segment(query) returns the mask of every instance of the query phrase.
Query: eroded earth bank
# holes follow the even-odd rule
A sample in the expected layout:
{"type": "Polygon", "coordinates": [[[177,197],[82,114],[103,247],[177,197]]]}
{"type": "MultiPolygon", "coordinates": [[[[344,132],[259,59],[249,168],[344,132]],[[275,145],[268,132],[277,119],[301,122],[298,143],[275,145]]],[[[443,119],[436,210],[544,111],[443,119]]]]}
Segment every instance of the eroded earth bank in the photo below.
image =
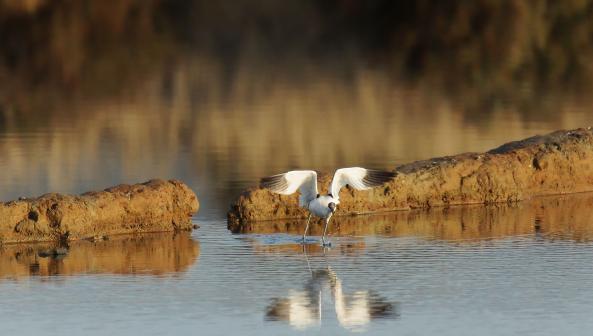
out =
{"type": "Polygon", "coordinates": [[[51,193],[32,199],[21,199],[0,204],[0,243],[71,240],[88,238],[92,239],[117,234],[182,230],[192,229],[191,217],[199,208],[199,202],[193,191],[184,183],[174,180],[152,180],[145,183],[130,185],[120,185],[97,192],[88,192],[78,196],[51,193]]]}
{"type": "MultiPolygon", "coordinates": [[[[508,143],[484,153],[466,153],[404,164],[395,168],[396,177],[381,187],[366,191],[357,191],[347,187],[342,189],[337,215],[348,215],[469,204],[488,204],[519,201],[539,196],[593,191],[593,133],[590,127],[586,129],[563,130],[508,143]]],[[[261,188],[253,188],[244,192],[231,206],[228,216],[229,229],[240,233],[248,223],[269,220],[306,218],[307,210],[299,208],[297,194],[282,196],[261,188]]],[[[332,176],[325,173],[319,173],[320,192],[326,192],[332,176]]]]}

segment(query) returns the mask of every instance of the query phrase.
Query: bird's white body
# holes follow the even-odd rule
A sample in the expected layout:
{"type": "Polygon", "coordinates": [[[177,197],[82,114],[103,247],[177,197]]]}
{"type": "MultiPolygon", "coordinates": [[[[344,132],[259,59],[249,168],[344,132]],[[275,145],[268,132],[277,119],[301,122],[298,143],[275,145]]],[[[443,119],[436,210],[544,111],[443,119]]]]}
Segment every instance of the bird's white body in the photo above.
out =
{"type": "Polygon", "coordinates": [[[366,169],[359,167],[337,169],[334,175],[327,195],[319,195],[317,185],[317,172],[310,170],[304,170],[290,171],[286,173],[263,178],[261,181],[262,186],[269,189],[274,192],[286,195],[294,193],[298,190],[300,192],[299,203],[301,207],[307,208],[310,212],[303,237],[304,242],[312,214],[325,220],[325,225],[322,237],[323,246],[328,245],[325,241],[325,236],[329,220],[335,211],[339,201],[339,193],[342,187],[348,185],[358,190],[364,190],[379,186],[393,178],[395,174],[391,172],[386,172],[366,169]]]}
{"type": "Polygon", "coordinates": [[[333,213],[329,207],[329,203],[339,204],[339,200],[331,196],[327,195],[322,195],[310,201],[307,207],[310,212],[314,215],[321,218],[326,218],[330,217],[333,213]]]}

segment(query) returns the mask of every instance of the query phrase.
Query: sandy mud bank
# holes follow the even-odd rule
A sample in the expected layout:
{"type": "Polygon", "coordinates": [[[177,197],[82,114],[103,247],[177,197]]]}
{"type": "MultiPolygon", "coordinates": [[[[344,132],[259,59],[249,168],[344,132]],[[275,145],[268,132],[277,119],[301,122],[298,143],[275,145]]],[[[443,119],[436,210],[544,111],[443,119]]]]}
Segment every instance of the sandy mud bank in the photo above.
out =
{"type": "Polygon", "coordinates": [[[130,185],[121,185],[96,192],[88,192],[78,196],[53,193],[43,195],[34,199],[21,199],[0,204],[0,243],[70,240],[107,236],[117,234],[181,230],[192,229],[191,215],[199,210],[199,204],[196,195],[184,183],[174,180],[152,180],[145,183],[130,185]]]}
{"type": "MultiPolygon", "coordinates": [[[[537,196],[593,191],[593,131],[589,129],[564,130],[509,143],[483,153],[466,153],[405,164],[395,168],[396,177],[384,186],[367,191],[357,191],[350,188],[343,188],[340,194],[341,203],[336,214],[339,216],[400,210],[405,210],[467,204],[489,204],[520,201],[537,196]]],[[[251,222],[283,219],[306,218],[307,211],[298,207],[298,194],[282,196],[260,188],[253,188],[244,192],[231,206],[228,216],[229,229],[240,232],[243,226],[251,222]]],[[[327,190],[332,175],[320,173],[320,190],[327,190]]]]}

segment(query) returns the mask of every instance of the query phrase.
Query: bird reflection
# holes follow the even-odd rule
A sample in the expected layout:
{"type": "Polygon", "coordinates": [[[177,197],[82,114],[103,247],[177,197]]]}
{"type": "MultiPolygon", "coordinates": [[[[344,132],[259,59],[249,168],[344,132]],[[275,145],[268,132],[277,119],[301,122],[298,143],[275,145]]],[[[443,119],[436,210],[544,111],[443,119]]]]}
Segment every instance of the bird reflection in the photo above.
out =
{"type": "Polygon", "coordinates": [[[389,302],[372,290],[360,290],[350,294],[344,293],[342,281],[327,263],[324,268],[315,270],[311,269],[308,257],[305,251],[305,256],[311,276],[305,284],[303,290],[289,290],[287,297],[272,299],[272,303],[267,307],[266,319],[273,321],[285,321],[295,328],[301,330],[321,324],[322,314],[322,303],[324,299],[332,300],[337,320],[342,327],[352,330],[362,330],[371,320],[381,318],[395,318],[399,316],[397,304],[389,302]]]}

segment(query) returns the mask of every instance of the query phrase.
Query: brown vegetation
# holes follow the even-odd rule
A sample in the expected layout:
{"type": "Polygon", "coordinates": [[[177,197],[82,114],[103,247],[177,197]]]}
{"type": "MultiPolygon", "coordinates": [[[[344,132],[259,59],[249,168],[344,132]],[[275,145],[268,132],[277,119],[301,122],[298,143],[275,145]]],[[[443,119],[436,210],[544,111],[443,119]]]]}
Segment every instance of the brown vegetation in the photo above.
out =
{"type": "MultiPolygon", "coordinates": [[[[242,0],[230,3],[206,1],[121,0],[114,3],[102,1],[81,1],[1,0],[0,5],[0,38],[3,42],[2,62],[10,69],[18,69],[71,85],[86,79],[83,73],[94,61],[98,67],[106,55],[121,61],[127,58],[131,66],[135,57],[143,55],[160,59],[172,56],[166,49],[194,48],[207,52],[214,59],[223,58],[231,62],[239,61],[247,54],[262,61],[311,58],[332,60],[360,55],[365,59],[386,67],[391,74],[406,73],[422,77],[428,75],[451,84],[452,77],[466,88],[478,84],[493,94],[512,94],[508,82],[517,82],[534,89],[554,83],[575,79],[582,83],[593,77],[592,58],[593,0],[546,0],[524,1],[505,0],[449,1],[423,0],[411,2],[338,0],[326,1],[285,1],[281,2],[242,0]]],[[[114,70],[127,70],[123,63],[115,62],[116,68],[108,67],[106,73],[90,72],[95,76],[115,75],[114,70]]]]}

